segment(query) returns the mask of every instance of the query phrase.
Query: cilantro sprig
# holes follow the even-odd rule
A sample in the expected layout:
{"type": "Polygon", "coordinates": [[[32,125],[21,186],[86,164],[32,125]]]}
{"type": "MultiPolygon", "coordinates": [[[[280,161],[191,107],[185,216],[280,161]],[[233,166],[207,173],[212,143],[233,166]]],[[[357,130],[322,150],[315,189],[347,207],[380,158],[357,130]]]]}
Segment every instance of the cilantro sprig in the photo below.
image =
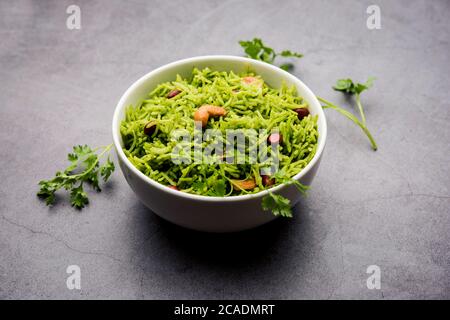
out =
{"type": "Polygon", "coordinates": [[[100,184],[100,180],[107,181],[115,169],[114,163],[109,158],[101,164],[100,159],[110,151],[113,144],[103,147],[92,149],[87,145],[79,145],[73,147],[73,153],[68,153],[68,159],[70,164],[65,170],[57,172],[54,178],[47,180],[43,180],[39,182],[40,189],[36,195],[44,200],[47,205],[53,205],[56,200],[55,192],[63,188],[69,192],[71,205],[77,209],[81,209],[89,203],[88,195],[84,190],[84,184],[90,184],[95,191],[101,191],[100,184]]]}
{"type": "Polygon", "coordinates": [[[263,197],[261,205],[262,205],[263,210],[267,211],[271,211],[273,215],[291,218],[292,214],[291,203],[289,199],[284,197],[280,195],[269,192],[268,196],[263,197]]]}
{"type": "Polygon", "coordinates": [[[372,87],[375,79],[374,77],[370,77],[365,83],[355,83],[350,79],[339,79],[333,87],[334,90],[343,92],[350,95],[355,95],[356,99],[357,106],[358,106],[361,117],[362,123],[366,126],[366,120],[364,112],[360,99],[360,95],[363,91],[367,90],[372,87]]]}
{"type": "Polygon", "coordinates": [[[361,120],[354,115],[350,112],[344,109],[321,97],[317,96],[318,100],[324,104],[322,107],[325,109],[330,108],[340,113],[349,119],[361,128],[368,138],[371,144],[372,149],[375,151],[379,148],[378,147],[373,137],[366,124],[366,119],[363,107],[361,101],[360,96],[363,91],[367,90],[372,87],[375,78],[371,77],[364,83],[356,83],[350,79],[339,79],[333,87],[334,90],[342,92],[349,95],[355,95],[355,99],[360,113],[361,120]]]}
{"type": "MultiPolygon", "coordinates": [[[[278,53],[274,49],[269,47],[265,45],[260,38],[254,38],[253,40],[247,41],[239,41],[239,43],[244,50],[247,56],[253,59],[263,61],[270,64],[273,64],[276,57],[279,56],[288,58],[289,57],[299,58],[303,57],[303,54],[295,52],[288,50],[284,50],[278,53]]],[[[286,71],[292,68],[292,64],[288,63],[284,63],[279,67],[286,71]]]]}
{"type": "Polygon", "coordinates": [[[368,138],[371,144],[373,150],[376,151],[378,147],[371,133],[365,124],[364,124],[354,115],[350,112],[340,107],[325,99],[318,96],[318,100],[325,104],[321,107],[325,109],[329,108],[332,109],[340,113],[349,119],[361,128],[368,138]]]}
{"type": "MultiPolygon", "coordinates": [[[[263,197],[261,205],[264,211],[270,211],[276,216],[280,216],[290,218],[292,217],[291,201],[287,198],[280,195],[269,192],[269,194],[263,197]]],[[[283,169],[275,173],[274,177],[278,184],[279,183],[289,185],[294,185],[301,194],[305,195],[310,186],[303,185],[298,181],[288,177],[283,169]]]]}

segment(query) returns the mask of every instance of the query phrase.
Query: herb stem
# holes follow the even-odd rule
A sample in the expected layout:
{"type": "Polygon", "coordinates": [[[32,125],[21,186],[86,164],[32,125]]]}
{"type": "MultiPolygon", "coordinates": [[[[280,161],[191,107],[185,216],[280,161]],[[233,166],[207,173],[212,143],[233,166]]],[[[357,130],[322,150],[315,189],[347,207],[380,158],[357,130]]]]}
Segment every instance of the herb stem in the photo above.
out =
{"type": "Polygon", "coordinates": [[[362,123],[365,127],[366,125],[366,120],[364,112],[360,99],[360,94],[356,94],[356,103],[359,109],[359,110],[361,117],[362,123]]]}
{"type": "Polygon", "coordinates": [[[317,95],[318,100],[326,105],[321,107],[325,108],[323,109],[329,108],[333,109],[337,111],[352,121],[360,127],[364,132],[370,141],[373,150],[376,151],[378,147],[372,135],[364,123],[363,123],[356,117],[351,113],[344,109],[340,107],[335,105],[329,101],[325,99],[318,96],[317,95]]]}

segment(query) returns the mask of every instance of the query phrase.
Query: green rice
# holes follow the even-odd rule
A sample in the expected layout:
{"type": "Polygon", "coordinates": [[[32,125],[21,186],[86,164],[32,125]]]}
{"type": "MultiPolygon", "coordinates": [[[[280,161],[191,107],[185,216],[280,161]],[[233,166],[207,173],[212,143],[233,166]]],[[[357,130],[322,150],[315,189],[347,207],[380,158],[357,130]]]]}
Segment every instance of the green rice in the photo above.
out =
{"type": "MultiPolygon", "coordinates": [[[[201,106],[206,104],[220,106],[226,109],[227,115],[215,118],[210,117],[206,129],[218,129],[224,137],[228,129],[241,129],[268,130],[267,134],[256,137],[258,144],[268,137],[270,131],[276,129],[282,136],[282,144],[278,145],[279,159],[279,170],[287,179],[300,172],[311,160],[316,152],[318,139],[317,116],[309,115],[300,120],[294,110],[309,107],[302,97],[297,95],[295,88],[283,85],[278,89],[269,87],[266,83],[261,87],[243,82],[243,77],[250,76],[260,78],[252,73],[238,74],[231,72],[217,72],[207,68],[202,70],[193,69],[190,79],[184,79],[178,75],[175,81],[160,84],[138,105],[128,107],[120,128],[124,144],[123,150],[132,164],[150,178],[164,185],[175,186],[181,191],[200,195],[219,196],[228,196],[259,192],[270,187],[263,185],[260,168],[267,167],[267,163],[183,163],[175,164],[172,160],[172,152],[178,143],[171,135],[174,131],[182,129],[194,136],[194,113],[201,106]],[[251,190],[234,190],[231,179],[243,180],[252,178],[256,183],[256,187],[251,190]],[[144,133],[144,126],[151,121],[157,123],[155,132],[150,137],[144,133]],[[178,95],[168,99],[167,94],[175,89],[181,91],[178,95]]],[[[190,157],[194,159],[194,139],[186,146],[190,157]]],[[[245,152],[255,151],[256,143],[248,143],[245,152]]],[[[203,140],[201,145],[204,149],[211,143],[203,140]]],[[[264,152],[271,153],[269,144],[264,152]]],[[[214,155],[220,158],[224,155],[214,155]]]]}

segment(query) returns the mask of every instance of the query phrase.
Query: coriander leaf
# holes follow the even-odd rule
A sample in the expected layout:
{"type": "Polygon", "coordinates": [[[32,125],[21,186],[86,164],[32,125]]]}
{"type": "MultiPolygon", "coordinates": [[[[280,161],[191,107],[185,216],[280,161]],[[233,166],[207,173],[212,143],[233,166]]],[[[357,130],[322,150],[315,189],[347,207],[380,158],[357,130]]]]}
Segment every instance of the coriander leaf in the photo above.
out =
{"type": "Polygon", "coordinates": [[[44,197],[46,205],[48,205],[49,206],[54,204],[56,200],[55,195],[55,193],[53,192],[51,193],[49,193],[44,197]]]}
{"type": "Polygon", "coordinates": [[[270,210],[275,216],[292,217],[292,210],[290,204],[290,200],[280,195],[269,192],[269,194],[262,198],[262,206],[263,210],[268,211],[270,210]]]}
{"type": "Polygon", "coordinates": [[[338,81],[337,79],[335,86],[333,86],[333,89],[339,91],[345,92],[347,93],[351,93],[353,89],[353,81],[350,79],[339,79],[338,81]]]}
{"type": "Polygon", "coordinates": [[[72,161],[77,160],[91,153],[92,153],[92,149],[87,145],[77,145],[79,146],[74,146],[73,149],[74,153],[68,155],[69,160],[72,161]]]}
{"type": "Polygon", "coordinates": [[[284,184],[290,181],[291,179],[284,168],[283,168],[279,170],[275,172],[276,173],[272,176],[274,177],[276,182],[282,184],[284,184]]]}
{"type": "Polygon", "coordinates": [[[92,153],[92,149],[89,146],[85,145],[79,145],[73,147],[73,153],[69,153],[68,155],[68,159],[71,163],[71,165],[64,170],[64,172],[69,173],[70,173],[78,167],[78,162],[80,161],[84,161],[86,157],[90,155],[92,153]]]}
{"type": "Polygon", "coordinates": [[[286,63],[279,66],[279,67],[284,70],[287,71],[292,70],[293,68],[293,64],[289,63],[286,63]]]}
{"type": "Polygon", "coordinates": [[[85,156],[84,160],[82,162],[86,168],[87,169],[94,169],[98,167],[98,158],[96,154],[94,153],[90,153],[90,154],[85,156]]]}
{"type": "Polygon", "coordinates": [[[40,189],[37,194],[41,199],[45,200],[46,204],[49,205],[53,205],[55,201],[55,198],[56,184],[50,181],[40,181],[39,184],[40,185],[40,189]]]}
{"type": "Polygon", "coordinates": [[[306,185],[304,185],[298,181],[293,179],[292,178],[290,182],[287,183],[293,184],[301,194],[306,195],[307,189],[308,191],[310,187],[306,185]]]}
{"type": "Polygon", "coordinates": [[[82,183],[77,187],[73,188],[70,194],[70,197],[71,205],[78,209],[81,209],[86,206],[89,202],[87,195],[84,191],[83,189],[83,185],[82,183]]]}
{"type": "Polygon", "coordinates": [[[341,79],[337,80],[335,86],[334,84],[333,89],[337,91],[341,91],[351,95],[355,94],[359,94],[373,86],[374,77],[369,77],[369,79],[364,83],[356,83],[351,79],[341,79]]]}
{"type": "Polygon", "coordinates": [[[260,60],[259,55],[261,48],[248,41],[247,42],[241,41],[240,43],[241,45],[244,49],[246,54],[251,58],[258,60],[260,60]]]}
{"type": "Polygon", "coordinates": [[[372,87],[374,82],[377,79],[374,77],[369,77],[365,84],[366,89],[368,89],[372,87]]]}
{"type": "Polygon", "coordinates": [[[106,182],[112,173],[115,169],[114,163],[108,158],[106,162],[102,165],[100,169],[100,173],[103,178],[104,182],[106,182]]]}
{"type": "Polygon", "coordinates": [[[70,165],[63,171],[58,171],[53,179],[47,180],[43,180],[39,182],[40,188],[36,195],[44,200],[48,206],[55,203],[55,193],[59,190],[63,188],[70,192],[70,200],[72,205],[79,209],[83,208],[89,201],[86,193],[83,188],[83,183],[87,181],[96,191],[101,191],[99,183],[100,175],[105,182],[115,169],[113,162],[108,158],[106,162],[100,165],[100,158],[111,150],[112,145],[96,149],[92,149],[86,145],[73,146],[73,153],[68,154],[68,158],[70,165]],[[98,154],[95,151],[101,149],[103,150],[98,154]]]}
{"type": "Polygon", "coordinates": [[[101,189],[99,185],[99,179],[98,172],[97,170],[93,170],[89,172],[91,173],[86,174],[84,181],[88,182],[91,185],[93,189],[97,191],[101,191],[101,189]]]}
{"type": "Polygon", "coordinates": [[[284,57],[291,57],[302,58],[303,56],[303,54],[294,52],[292,52],[289,50],[285,50],[278,54],[284,57]]]}
{"type": "Polygon", "coordinates": [[[58,189],[63,188],[67,190],[70,190],[75,182],[77,181],[71,177],[73,176],[68,176],[66,172],[68,170],[67,169],[63,172],[59,171],[55,174],[55,178],[51,180],[54,185],[55,183],[55,191],[58,189]]]}
{"type": "Polygon", "coordinates": [[[300,193],[305,195],[307,190],[309,189],[309,186],[303,184],[289,176],[286,172],[285,169],[282,169],[277,171],[274,175],[275,180],[279,183],[290,185],[294,185],[300,193]]]}
{"type": "MultiPolygon", "coordinates": [[[[300,58],[304,56],[300,53],[293,52],[289,50],[284,50],[279,53],[276,53],[275,50],[265,45],[260,38],[254,38],[253,40],[247,41],[239,41],[239,43],[246,53],[247,57],[257,60],[263,61],[267,63],[272,64],[277,56],[285,57],[289,57],[300,58]]],[[[284,70],[290,70],[293,65],[286,63],[279,66],[284,70]]]]}
{"type": "Polygon", "coordinates": [[[193,190],[201,194],[205,191],[206,191],[208,187],[206,183],[202,181],[198,180],[199,181],[195,181],[192,185],[193,190]]]}
{"type": "Polygon", "coordinates": [[[260,60],[268,63],[272,63],[275,59],[276,55],[275,51],[271,48],[264,45],[261,39],[257,38],[252,39],[254,40],[248,41],[239,41],[239,44],[243,47],[245,52],[247,56],[253,59],[260,60]]]}
{"type": "MultiPolygon", "coordinates": [[[[273,214],[277,216],[280,215],[286,217],[292,217],[292,212],[290,202],[290,200],[280,195],[273,194],[269,192],[269,194],[262,199],[262,206],[264,210],[271,210],[273,214]]],[[[290,185],[294,185],[301,194],[305,195],[307,190],[309,189],[309,186],[304,185],[298,181],[294,179],[288,175],[285,169],[281,169],[274,173],[273,177],[277,183],[290,185]]]]}
{"type": "MultiPolygon", "coordinates": [[[[355,95],[356,99],[356,103],[358,107],[361,118],[361,125],[366,127],[366,123],[366,119],[363,106],[362,105],[360,95],[362,92],[372,87],[375,79],[374,77],[369,77],[365,83],[356,83],[350,79],[339,79],[333,87],[334,90],[340,91],[351,95],[355,95]]],[[[376,150],[376,145],[373,140],[373,138],[368,138],[371,139],[373,149],[376,150]]],[[[349,118],[344,112],[338,111],[345,115],[349,118]]],[[[336,111],[338,107],[334,106],[333,107],[336,111]]],[[[368,131],[367,128],[365,128],[365,131],[368,131]]],[[[353,121],[358,124],[358,123],[351,119],[353,121]]]]}
{"type": "Polygon", "coordinates": [[[78,157],[76,153],[69,153],[68,156],[68,160],[73,163],[75,163],[78,159],[78,157]]]}
{"type": "Polygon", "coordinates": [[[218,180],[214,183],[213,188],[211,194],[211,195],[216,196],[225,196],[226,192],[226,184],[224,180],[218,180]]]}

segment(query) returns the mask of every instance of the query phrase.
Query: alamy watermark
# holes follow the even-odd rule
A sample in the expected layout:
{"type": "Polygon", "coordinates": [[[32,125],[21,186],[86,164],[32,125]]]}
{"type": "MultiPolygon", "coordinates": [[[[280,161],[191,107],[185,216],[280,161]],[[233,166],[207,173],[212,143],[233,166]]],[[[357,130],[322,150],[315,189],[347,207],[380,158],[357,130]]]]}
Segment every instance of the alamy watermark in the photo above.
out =
{"type": "Polygon", "coordinates": [[[81,270],[79,266],[77,265],[69,265],[66,270],[66,273],[70,275],[66,278],[66,285],[69,290],[81,290],[81,270]]]}
{"type": "Polygon", "coordinates": [[[66,20],[66,25],[67,29],[72,30],[80,30],[81,28],[81,10],[79,6],[75,5],[71,5],[67,7],[66,12],[69,15],[66,20]]]}
{"type": "Polygon", "coordinates": [[[259,130],[251,129],[231,129],[225,130],[225,135],[219,129],[202,129],[202,123],[196,121],[193,135],[188,129],[178,129],[171,132],[171,138],[176,144],[171,153],[171,159],[173,163],[177,165],[184,164],[220,164],[224,163],[231,164],[260,164],[260,173],[264,175],[274,174],[278,169],[279,165],[279,147],[282,137],[278,130],[274,129],[269,132],[264,129],[259,130]]]}
{"type": "Polygon", "coordinates": [[[371,265],[367,267],[366,273],[371,275],[366,279],[366,284],[367,288],[371,290],[376,289],[378,290],[381,289],[381,270],[379,266],[375,265],[371,265]]]}
{"type": "Polygon", "coordinates": [[[369,15],[366,21],[366,25],[369,30],[372,30],[381,29],[381,10],[379,6],[377,5],[371,5],[367,7],[366,12],[369,15]]]}

